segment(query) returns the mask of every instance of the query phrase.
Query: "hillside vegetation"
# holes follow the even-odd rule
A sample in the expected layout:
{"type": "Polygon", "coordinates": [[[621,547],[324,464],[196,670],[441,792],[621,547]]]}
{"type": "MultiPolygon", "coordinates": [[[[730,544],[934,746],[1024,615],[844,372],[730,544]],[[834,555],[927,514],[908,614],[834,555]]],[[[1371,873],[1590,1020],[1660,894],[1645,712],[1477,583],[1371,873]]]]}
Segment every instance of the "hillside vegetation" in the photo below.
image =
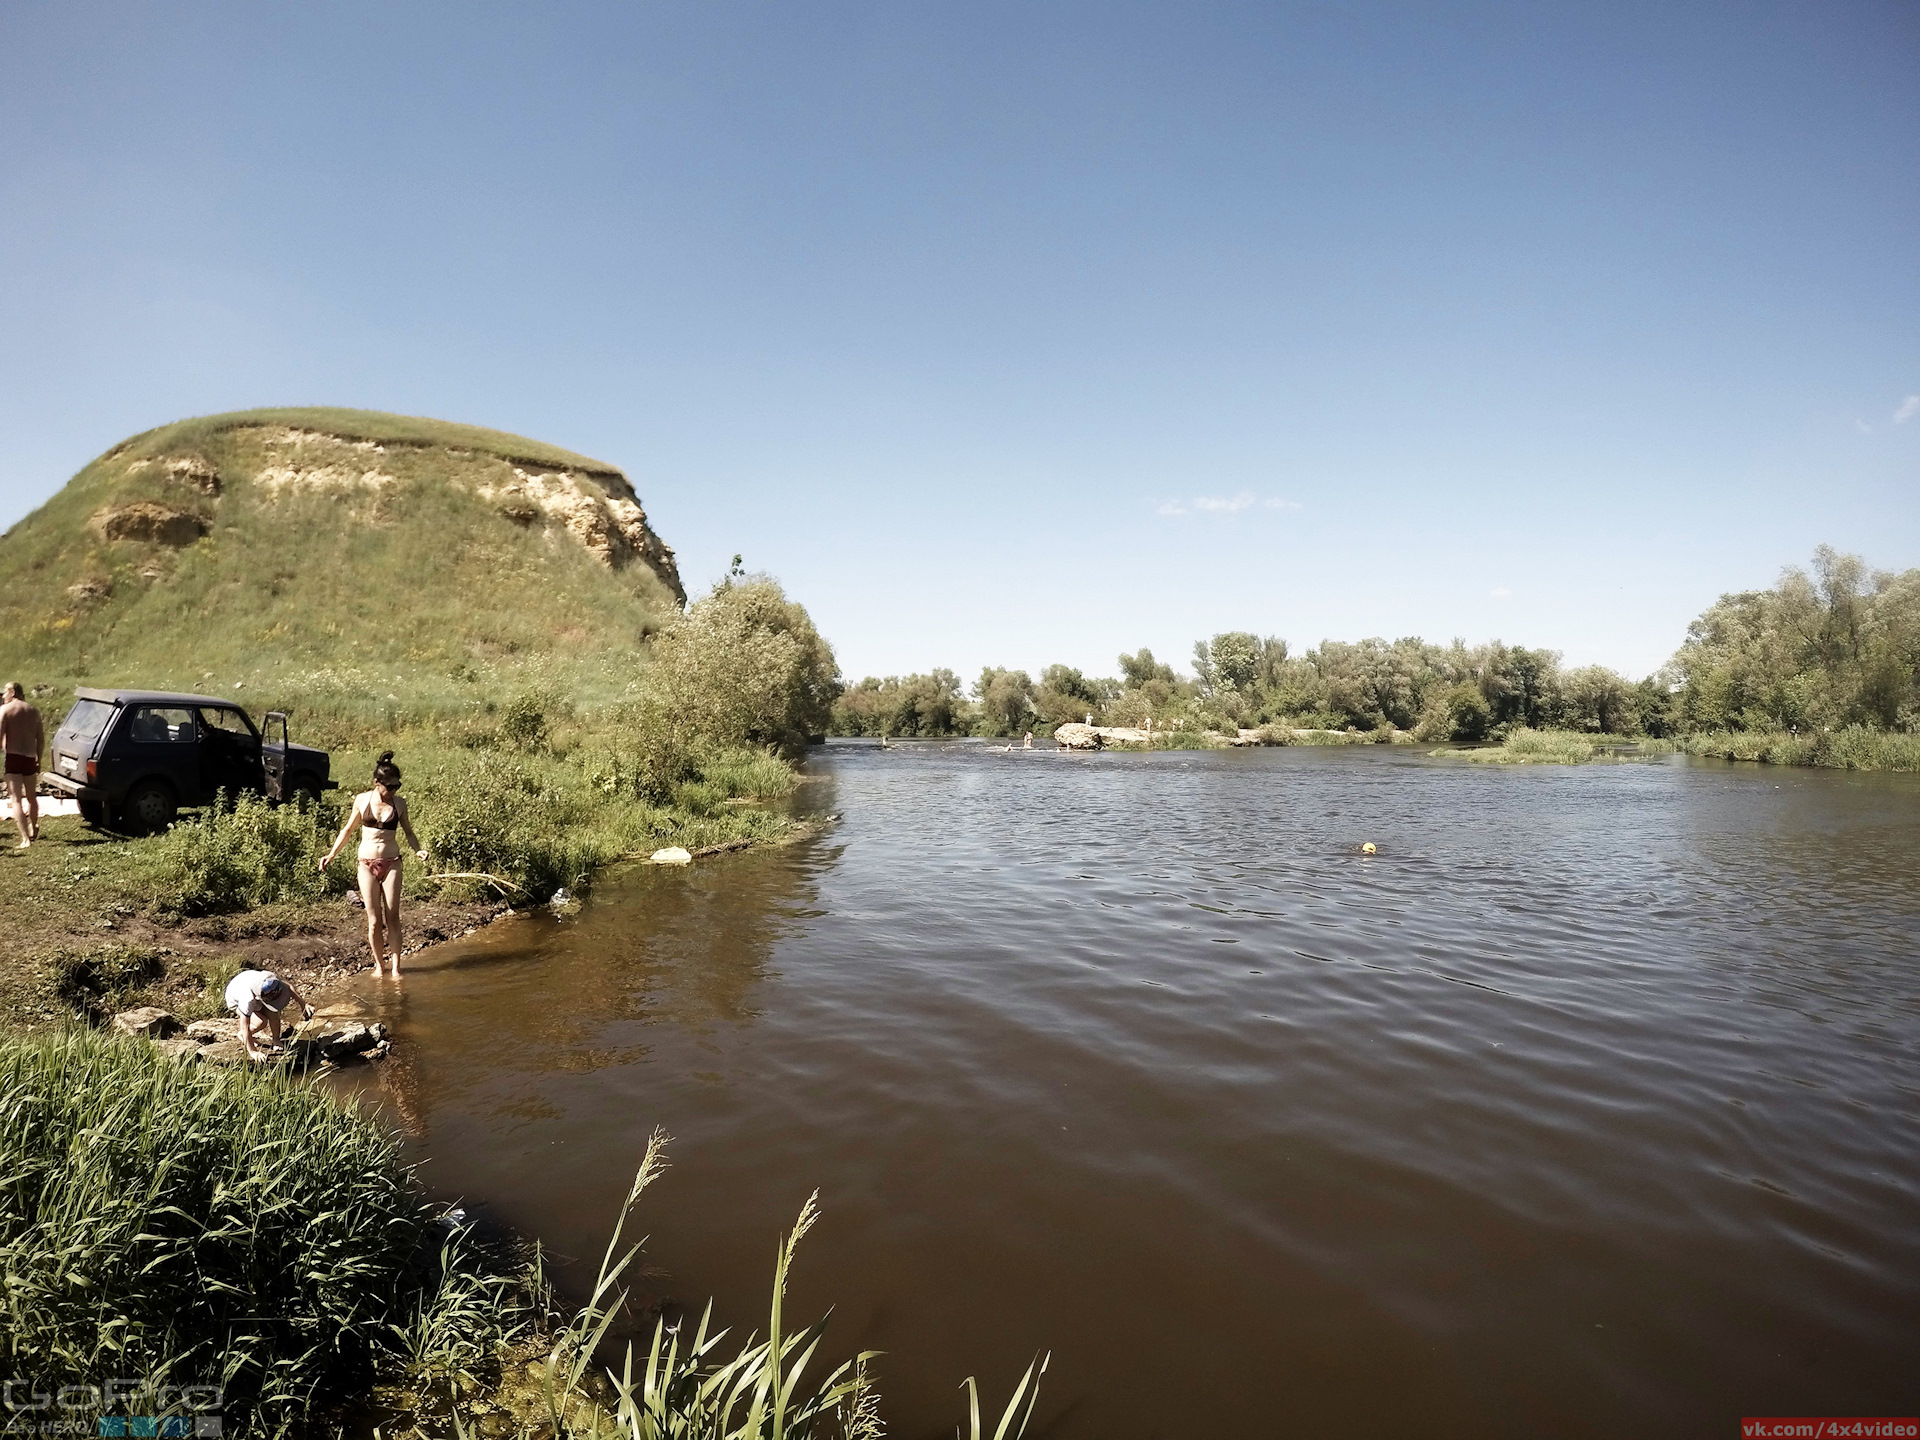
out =
{"type": "Polygon", "coordinates": [[[618,467],[520,436],[426,419],[333,408],[245,411],[179,422],[126,440],[92,462],[48,502],[0,538],[0,667],[44,696],[79,683],[236,692],[251,704],[400,716],[461,709],[490,692],[544,689],[583,703],[616,698],[633,684],[646,640],[686,599],[671,550],[650,530],[632,487],[618,467]]]}

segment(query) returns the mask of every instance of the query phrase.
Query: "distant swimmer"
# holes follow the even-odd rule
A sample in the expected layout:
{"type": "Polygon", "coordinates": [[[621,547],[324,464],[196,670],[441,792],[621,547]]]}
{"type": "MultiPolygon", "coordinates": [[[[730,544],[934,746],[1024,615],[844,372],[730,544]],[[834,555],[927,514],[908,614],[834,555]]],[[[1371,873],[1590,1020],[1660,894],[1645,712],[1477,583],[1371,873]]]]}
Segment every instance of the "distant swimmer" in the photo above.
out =
{"type": "MultiPolygon", "coordinates": [[[[1031,731],[1027,731],[1025,735],[1023,748],[1031,750],[1033,747],[1033,736],[1031,731]]],[[[1009,748],[1012,748],[1010,744],[1009,748]]]]}

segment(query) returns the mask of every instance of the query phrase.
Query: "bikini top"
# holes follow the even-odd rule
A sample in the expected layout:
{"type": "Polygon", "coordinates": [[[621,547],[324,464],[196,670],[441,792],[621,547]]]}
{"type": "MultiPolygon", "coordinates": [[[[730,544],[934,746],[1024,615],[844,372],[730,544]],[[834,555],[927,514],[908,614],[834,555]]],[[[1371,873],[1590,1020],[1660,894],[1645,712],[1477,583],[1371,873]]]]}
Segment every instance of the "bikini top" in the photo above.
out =
{"type": "Polygon", "coordinates": [[[395,832],[399,822],[399,814],[397,806],[390,806],[389,818],[384,821],[374,819],[370,801],[369,808],[363,812],[362,823],[364,828],[386,832],[395,832]]]}

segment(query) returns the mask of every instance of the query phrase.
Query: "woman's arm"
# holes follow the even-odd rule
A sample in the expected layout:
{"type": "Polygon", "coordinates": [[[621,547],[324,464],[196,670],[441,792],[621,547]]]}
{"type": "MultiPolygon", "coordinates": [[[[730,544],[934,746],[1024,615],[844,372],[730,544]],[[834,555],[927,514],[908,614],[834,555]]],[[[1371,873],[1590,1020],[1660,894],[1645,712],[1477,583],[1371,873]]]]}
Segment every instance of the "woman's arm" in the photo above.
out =
{"type": "Polygon", "coordinates": [[[351,831],[359,821],[360,798],[356,796],[345,824],[326,854],[319,862],[318,869],[324,872],[346,841],[351,831]]]}
{"type": "Polygon", "coordinates": [[[424,864],[428,855],[421,845],[411,825],[410,814],[406,801],[402,799],[398,807],[400,824],[407,838],[409,845],[424,864]]]}

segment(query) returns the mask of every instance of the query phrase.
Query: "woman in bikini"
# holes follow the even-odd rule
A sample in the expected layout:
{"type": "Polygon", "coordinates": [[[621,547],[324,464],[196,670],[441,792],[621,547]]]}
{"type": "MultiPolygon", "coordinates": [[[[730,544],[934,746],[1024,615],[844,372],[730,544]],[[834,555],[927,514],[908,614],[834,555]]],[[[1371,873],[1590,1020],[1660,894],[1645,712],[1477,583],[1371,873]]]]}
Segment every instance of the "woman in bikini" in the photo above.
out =
{"type": "Polygon", "coordinates": [[[399,979],[403,939],[399,912],[402,856],[395,833],[403,830],[410,847],[424,864],[428,854],[420,845],[410,823],[407,802],[397,794],[403,780],[390,752],[383,752],[373,771],[373,788],[356,796],[347,822],[319,866],[323,872],[338,853],[356,824],[361,827],[358,880],[368,917],[368,936],[376,978],[383,973],[383,963],[390,962],[392,978],[399,979]]]}

